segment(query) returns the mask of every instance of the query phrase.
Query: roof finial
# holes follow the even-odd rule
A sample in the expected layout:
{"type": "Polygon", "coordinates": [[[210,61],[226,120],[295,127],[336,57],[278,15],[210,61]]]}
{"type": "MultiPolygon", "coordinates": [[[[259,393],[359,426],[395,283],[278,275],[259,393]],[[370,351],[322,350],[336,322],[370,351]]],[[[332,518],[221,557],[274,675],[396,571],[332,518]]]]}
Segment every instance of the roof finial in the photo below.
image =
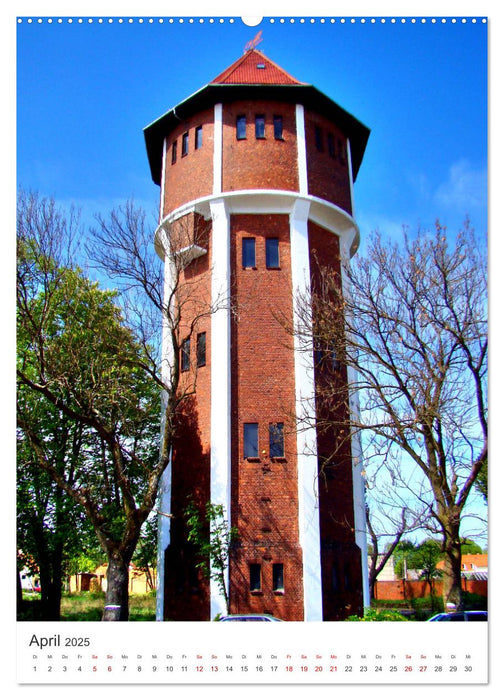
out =
{"type": "Polygon", "coordinates": [[[262,41],[262,30],[260,30],[256,35],[253,40],[249,41],[245,46],[244,50],[245,52],[253,49],[262,41]]]}

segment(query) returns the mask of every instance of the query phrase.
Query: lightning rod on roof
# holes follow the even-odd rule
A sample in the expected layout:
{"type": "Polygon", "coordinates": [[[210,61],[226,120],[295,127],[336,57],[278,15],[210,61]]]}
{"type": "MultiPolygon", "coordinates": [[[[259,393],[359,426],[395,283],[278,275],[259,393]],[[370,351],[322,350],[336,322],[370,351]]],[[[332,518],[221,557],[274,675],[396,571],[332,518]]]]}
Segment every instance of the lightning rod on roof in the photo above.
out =
{"type": "Polygon", "coordinates": [[[246,44],[245,47],[244,51],[246,52],[246,51],[254,49],[262,40],[262,30],[260,30],[253,39],[246,44]]]}

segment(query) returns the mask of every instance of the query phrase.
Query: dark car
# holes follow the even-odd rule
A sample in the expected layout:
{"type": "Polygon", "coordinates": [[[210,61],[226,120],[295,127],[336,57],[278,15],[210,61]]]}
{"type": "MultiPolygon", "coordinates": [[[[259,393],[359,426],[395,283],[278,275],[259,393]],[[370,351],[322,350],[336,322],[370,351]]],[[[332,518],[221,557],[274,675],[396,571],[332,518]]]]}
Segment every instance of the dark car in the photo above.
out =
{"type": "Polygon", "coordinates": [[[459,611],[455,612],[450,612],[440,613],[432,617],[427,621],[488,621],[488,616],[487,611],[459,611]]]}
{"type": "Polygon", "coordinates": [[[264,614],[236,614],[232,615],[227,615],[222,617],[217,621],[235,621],[239,622],[244,621],[260,621],[277,622],[281,620],[270,615],[264,614]]]}

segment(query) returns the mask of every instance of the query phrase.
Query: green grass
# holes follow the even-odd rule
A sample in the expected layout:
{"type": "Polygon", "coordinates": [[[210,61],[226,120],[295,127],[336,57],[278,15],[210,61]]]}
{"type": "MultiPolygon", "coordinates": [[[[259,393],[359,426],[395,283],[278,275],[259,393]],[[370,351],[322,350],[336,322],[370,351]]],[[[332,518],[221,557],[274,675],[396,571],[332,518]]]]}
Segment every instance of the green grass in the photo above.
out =
{"type": "MultiPolygon", "coordinates": [[[[60,610],[61,614],[60,621],[101,621],[105,600],[105,594],[100,592],[81,592],[79,593],[63,593],[60,610]]],[[[129,600],[129,621],[155,621],[155,608],[156,604],[155,593],[143,594],[131,594],[129,600]]],[[[40,620],[40,595],[35,596],[32,594],[24,598],[23,612],[18,615],[18,620],[40,620]]]]}

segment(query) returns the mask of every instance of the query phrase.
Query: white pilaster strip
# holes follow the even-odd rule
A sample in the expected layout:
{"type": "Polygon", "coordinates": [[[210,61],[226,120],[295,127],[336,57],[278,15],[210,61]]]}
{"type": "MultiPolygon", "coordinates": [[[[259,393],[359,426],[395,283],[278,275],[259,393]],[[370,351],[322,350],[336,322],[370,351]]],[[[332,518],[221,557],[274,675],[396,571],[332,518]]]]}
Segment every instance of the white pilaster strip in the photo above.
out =
{"type": "Polygon", "coordinates": [[[214,141],[213,164],[213,193],[214,195],[222,193],[222,104],[219,103],[214,106],[214,141]]]}
{"type": "Polygon", "coordinates": [[[167,140],[166,137],[163,141],[162,164],[160,195],[159,219],[159,223],[163,220],[164,216],[165,189],[166,163],[167,140]]]}
{"type": "MultiPolygon", "coordinates": [[[[315,415],[315,378],[313,352],[307,352],[306,347],[302,348],[299,335],[294,332],[294,356],[296,399],[296,418],[301,423],[297,431],[299,520],[300,543],[303,554],[304,617],[305,621],[319,621],[323,619],[321,573],[320,534],[318,486],[318,464],[316,431],[313,419],[315,415]],[[303,422],[305,415],[309,419],[303,422]]],[[[294,205],[290,218],[291,254],[294,319],[295,329],[297,325],[296,310],[298,295],[304,296],[310,293],[310,276],[308,226],[309,202],[299,199],[294,205]]]]}
{"type": "MultiPolygon", "coordinates": [[[[157,571],[156,606],[156,620],[164,620],[165,551],[170,543],[170,530],[171,520],[168,516],[171,512],[172,469],[171,456],[170,461],[165,470],[160,481],[157,498],[158,524],[157,571]]],[[[173,357],[173,348],[168,320],[165,315],[162,321],[162,363],[161,370],[162,378],[165,384],[169,384],[173,357]]],[[[166,232],[163,230],[162,245],[165,253],[164,278],[164,302],[165,308],[170,303],[173,281],[173,263],[169,254],[169,245],[166,232]]],[[[166,396],[162,394],[162,406],[163,416],[166,403],[166,396]]],[[[163,431],[163,424],[160,431],[163,431]]]]}
{"type": "Polygon", "coordinates": [[[296,123],[297,145],[298,179],[299,177],[299,191],[301,195],[308,195],[308,189],[307,163],[306,152],[305,123],[304,109],[304,105],[296,104],[296,123]]]}
{"type": "MultiPolygon", "coordinates": [[[[210,204],[212,220],[212,278],[211,282],[212,306],[216,309],[211,318],[211,395],[210,399],[211,411],[211,470],[210,497],[213,504],[222,504],[229,520],[231,516],[231,363],[230,359],[231,335],[229,296],[230,291],[230,219],[224,199],[216,199],[210,204]]],[[[216,582],[211,580],[211,620],[219,613],[226,614],[225,601],[217,586],[216,582]]],[[[229,591],[229,567],[226,573],[228,593],[229,591]]]]}

